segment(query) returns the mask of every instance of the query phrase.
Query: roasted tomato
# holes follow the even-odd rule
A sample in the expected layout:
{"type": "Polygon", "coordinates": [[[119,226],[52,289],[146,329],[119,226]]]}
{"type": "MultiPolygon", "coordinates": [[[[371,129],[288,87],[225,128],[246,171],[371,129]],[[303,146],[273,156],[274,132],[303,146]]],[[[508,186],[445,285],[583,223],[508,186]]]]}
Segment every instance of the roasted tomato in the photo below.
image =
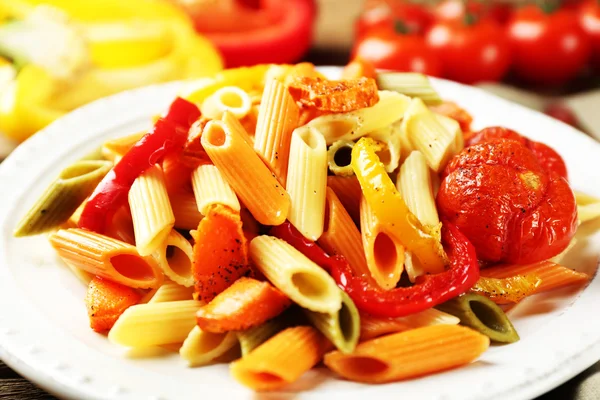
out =
{"type": "Polygon", "coordinates": [[[574,195],[566,180],[555,172],[546,170],[530,150],[517,141],[506,139],[493,139],[466,148],[447,165],[437,198],[438,209],[441,217],[457,225],[474,245],[481,261],[492,263],[526,264],[544,260],[556,255],[565,249],[575,233],[577,225],[577,210],[574,195]]]}
{"type": "Polygon", "coordinates": [[[501,127],[488,127],[474,134],[466,140],[465,146],[469,146],[491,140],[501,138],[514,140],[519,142],[533,152],[541,166],[546,171],[553,171],[568,180],[568,178],[566,166],[561,156],[552,148],[542,143],[531,140],[522,136],[516,132],[507,128],[501,127]]]}

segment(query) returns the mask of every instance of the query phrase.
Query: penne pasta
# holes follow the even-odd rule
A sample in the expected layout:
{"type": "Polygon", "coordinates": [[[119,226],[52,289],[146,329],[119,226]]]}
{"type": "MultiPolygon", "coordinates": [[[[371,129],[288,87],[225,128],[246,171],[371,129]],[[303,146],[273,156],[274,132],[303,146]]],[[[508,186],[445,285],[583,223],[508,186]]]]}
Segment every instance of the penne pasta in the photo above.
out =
{"type": "MultiPolygon", "coordinates": [[[[580,222],[582,223],[594,220],[600,217],[600,199],[596,199],[596,202],[586,204],[578,204],[577,209],[578,217],[580,222]]],[[[578,202],[579,203],[579,199],[578,202]]]]}
{"type": "Polygon", "coordinates": [[[537,293],[545,291],[552,290],[556,288],[573,284],[581,284],[589,281],[590,276],[584,273],[576,271],[550,261],[544,261],[539,263],[523,265],[513,265],[505,266],[501,265],[483,269],[481,271],[481,275],[485,277],[496,278],[505,278],[517,275],[530,275],[537,276],[541,281],[535,292],[537,293]]]}
{"type": "Polygon", "coordinates": [[[390,173],[394,172],[398,167],[400,163],[401,153],[401,136],[400,138],[401,124],[399,120],[389,126],[369,133],[367,136],[384,144],[383,149],[376,153],[380,160],[384,165],[387,172],[390,173]]]}
{"type": "Polygon", "coordinates": [[[243,385],[255,390],[272,390],[280,388],[295,381],[319,362],[323,356],[327,345],[326,339],[316,329],[306,326],[289,328],[277,334],[252,351],[247,355],[231,364],[230,369],[232,376],[243,385]]]}
{"type": "Polygon", "coordinates": [[[248,132],[239,120],[230,113],[229,112],[225,112],[222,117],[222,121],[232,130],[241,136],[246,143],[248,143],[252,147],[254,142],[254,138],[248,134],[248,132]]]}
{"type": "Polygon", "coordinates": [[[189,230],[196,229],[203,217],[201,213],[198,210],[197,203],[194,195],[195,194],[181,191],[181,192],[176,193],[169,196],[172,209],[175,219],[174,227],[178,229],[189,230]]]}
{"type": "Polygon", "coordinates": [[[189,101],[200,105],[205,99],[219,89],[226,86],[237,86],[245,90],[250,90],[262,87],[265,75],[270,66],[266,64],[262,64],[249,67],[243,67],[225,70],[217,73],[212,81],[208,82],[202,82],[199,88],[186,96],[189,101]]]}
{"type": "Polygon", "coordinates": [[[299,109],[283,83],[276,79],[272,79],[266,83],[258,115],[254,144],[254,148],[278,178],[282,185],[286,186],[289,153],[292,131],[299,125],[299,109]]]}
{"type": "Polygon", "coordinates": [[[227,86],[217,90],[211,95],[206,98],[202,103],[201,110],[202,116],[211,119],[221,119],[223,113],[227,111],[233,114],[238,119],[244,118],[251,111],[252,102],[250,96],[245,91],[238,87],[234,86],[227,86]]]}
{"type": "Polygon", "coordinates": [[[328,188],[326,198],[325,226],[324,232],[319,239],[318,243],[324,250],[330,254],[339,254],[343,255],[353,268],[362,275],[367,276],[371,276],[362,246],[362,241],[360,232],[339,200],[331,188],[328,188]]]}
{"type": "Polygon", "coordinates": [[[401,118],[411,102],[409,97],[400,94],[395,92],[385,91],[379,91],[379,101],[374,106],[345,113],[329,114],[320,116],[310,121],[307,125],[315,128],[322,132],[328,146],[338,140],[349,140],[353,141],[372,132],[386,127],[401,118]]]}
{"type": "Polygon", "coordinates": [[[166,277],[178,284],[187,287],[192,287],[194,284],[194,279],[192,274],[193,250],[191,243],[179,233],[175,230],[171,230],[165,240],[156,250],[153,255],[166,277]]]}
{"type": "Polygon", "coordinates": [[[329,169],[334,175],[342,177],[349,177],[355,174],[351,165],[351,152],[354,145],[354,142],[342,139],[334,142],[329,148],[327,152],[327,160],[329,169]]]}
{"type": "Polygon", "coordinates": [[[411,213],[415,215],[422,224],[431,228],[435,228],[439,226],[440,222],[433,193],[430,171],[425,158],[419,151],[413,151],[406,159],[402,165],[396,181],[396,186],[399,192],[402,196],[411,213]]]}
{"type": "Polygon", "coordinates": [[[195,325],[195,314],[200,307],[201,303],[194,300],[186,300],[184,301],[162,302],[135,305],[128,308],[119,318],[108,334],[108,339],[113,343],[129,347],[143,347],[156,346],[183,342],[195,325]]]}
{"type": "Polygon", "coordinates": [[[460,318],[461,325],[467,326],[489,337],[492,341],[500,343],[512,343],[518,341],[520,338],[513,325],[500,307],[487,297],[471,293],[468,293],[457,297],[438,306],[439,309],[460,318]]]}
{"type": "Polygon", "coordinates": [[[219,358],[238,345],[238,340],[235,332],[219,333],[212,333],[201,330],[198,326],[194,326],[185,340],[179,351],[180,356],[186,361],[190,367],[195,367],[205,365],[214,362],[219,358]]]}
{"type": "Polygon", "coordinates": [[[95,275],[91,274],[88,272],[82,269],[77,267],[75,264],[68,262],[65,261],[65,264],[69,269],[81,282],[87,286],[94,279],[95,275]]]}
{"type": "Polygon", "coordinates": [[[130,148],[138,142],[147,132],[144,131],[136,133],[104,142],[100,150],[103,157],[108,160],[113,162],[117,162],[124,154],[128,152],[130,148]]]}
{"type": "Polygon", "coordinates": [[[125,205],[118,210],[113,217],[112,223],[107,226],[106,235],[113,238],[135,246],[135,237],[132,218],[129,207],[125,205]]]}
{"type": "Polygon", "coordinates": [[[341,309],[341,294],[335,282],[327,272],[318,266],[285,241],[265,235],[254,238],[250,244],[250,256],[254,264],[274,286],[280,290],[292,300],[301,306],[310,310],[325,313],[333,313],[341,309]]]}
{"type": "Polygon", "coordinates": [[[289,196],[281,185],[244,138],[242,127],[226,122],[212,120],[205,126],[201,141],[203,146],[210,158],[235,191],[241,200],[250,211],[257,221],[265,225],[278,225],[284,222],[288,215],[290,204],[289,196]]]}
{"type": "Polygon", "coordinates": [[[61,171],[58,178],[48,187],[17,225],[14,231],[14,236],[18,237],[34,235],[46,232],[64,224],[84,201],[90,195],[101,180],[111,169],[112,163],[105,161],[89,161],[78,161],[61,171]]]}
{"type": "Polygon", "coordinates": [[[177,301],[188,300],[193,300],[193,288],[189,287],[182,286],[172,281],[165,281],[154,293],[149,300],[148,303],[157,303],[177,301]]]}
{"type": "Polygon", "coordinates": [[[351,353],[358,343],[360,331],[360,317],[357,309],[350,297],[346,293],[342,291],[342,307],[336,313],[321,313],[305,310],[305,314],[313,325],[327,338],[335,345],[338,350],[344,353],[351,353]]]}
{"type": "Polygon", "coordinates": [[[406,147],[404,154],[410,154],[410,150],[418,150],[422,153],[431,169],[437,172],[441,171],[452,157],[462,150],[463,145],[462,138],[462,132],[458,123],[450,118],[436,114],[431,111],[423,104],[422,100],[416,98],[413,99],[404,116],[401,128],[403,131],[401,137],[403,141],[402,148],[406,147]]]}
{"type": "Polygon", "coordinates": [[[390,90],[398,92],[410,97],[416,97],[421,99],[426,104],[433,105],[442,103],[442,101],[439,95],[432,86],[427,76],[419,73],[412,73],[404,72],[400,73],[396,72],[385,72],[377,74],[377,81],[378,87],[384,90],[390,90]]]}
{"type": "Polygon", "coordinates": [[[285,322],[279,317],[266,321],[266,322],[258,326],[245,330],[237,332],[237,337],[239,341],[241,349],[242,357],[246,356],[253,350],[282,330],[286,327],[285,322]]]}
{"type": "Polygon", "coordinates": [[[153,257],[141,257],[135,246],[92,232],[76,228],[60,230],[49,237],[50,242],[65,263],[86,271],[91,274],[102,277],[133,288],[154,288],[160,286],[163,280],[163,274],[153,257]]]}
{"type": "Polygon", "coordinates": [[[140,255],[146,256],[151,254],[158,248],[168,235],[175,223],[175,217],[170,202],[162,170],[157,164],[147,170],[139,177],[134,182],[129,192],[128,197],[134,228],[136,246],[140,255]]]}
{"type": "Polygon", "coordinates": [[[362,190],[359,181],[354,177],[348,177],[328,176],[327,181],[328,187],[332,189],[342,204],[344,208],[348,213],[357,226],[360,224],[360,200],[362,196],[362,190]]]}
{"type": "Polygon", "coordinates": [[[404,254],[405,257],[404,262],[404,266],[408,277],[411,283],[415,282],[417,277],[426,274],[427,271],[422,267],[418,258],[412,256],[412,253],[406,250],[404,254]]]}
{"type": "Polygon", "coordinates": [[[362,242],[366,259],[366,263],[372,277],[378,285],[384,289],[393,289],[397,284],[404,269],[405,250],[402,244],[386,233],[381,227],[379,221],[372,211],[364,196],[361,196],[360,210],[361,212],[361,230],[362,242]]]}
{"type": "Polygon", "coordinates": [[[402,317],[391,318],[374,316],[364,313],[360,313],[360,340],[363,341],[388,334],[399,332],[426,326],[439,325],[457,325],[460,321],[459,317],[431,308],[424,311],[402,317]]]}
{"type": "Polygon", "coordinates": [[[344,354],[339,351],[334,351],[326,355],[324,361],[328,367],[343,377],[350,380],[367,383],[382,383],[402,380],[425,375],[457,367],[472,362],[489,347],[489,338],[475,331],[465,327],[454,325],[435,325],[406,331],[370,340],[359,344],[353,354],[344,354]]]}
{"type": "Polygon", "coordinates": [[[192,183],[198,209],[201,214],[206,215],[209,206],[216,204],[220,204],[225,205],[234,210],[240,211],[240,205],[237,197],[235,193],[216,166],[209,164],[202,164],[196,168],[192,174],[192,183]]]}
{"type": "Polygon", "coordinates": [[[548,260],[557,264],[560,264],[563,259],[575,246],[578,241],[576,237],[573,237],[570,242],[568,246],[560,253],[554,257],[548,260]]]}
{"type": "Polygon", "coordinates": [[[300,127],[293,132],[290,150],[287,185],[287,191],[291,200],[291,204],[288,219],[293,226],[305,237],[313,241],[317,240],[323,232],[327,183],[327,154],[326,145],[321,133],[310,127],[300,127]]]}

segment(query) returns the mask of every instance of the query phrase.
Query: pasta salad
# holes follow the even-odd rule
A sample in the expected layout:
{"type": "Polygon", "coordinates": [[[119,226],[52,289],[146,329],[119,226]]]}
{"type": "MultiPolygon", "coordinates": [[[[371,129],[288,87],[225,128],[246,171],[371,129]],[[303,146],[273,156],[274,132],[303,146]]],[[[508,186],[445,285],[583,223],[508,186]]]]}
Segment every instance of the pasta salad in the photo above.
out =
{"type": "Polygon", "coordinates": [[[46,234],[59,257],[88,288],[84,301],[93,331],[106,334],[112,343],[133,348],[161,346],[177,351],[190,367],[229,362],[231,375],[240,383],[256,391],[283,389],[321,362],[343,379],[372,384],[410,379],[474,362],[493,343],[512,343],[520,339],[506,312],[527,297],[563,286],[588,283],[590,276],[561,264],[562,257],[573,247],[578,224],[600,217],[600,200],[570,190],[565,163],[555,150],[501,126],[472,131],[472,117],[455,103],[442,100],[425,75],[376,71],[358,60],[346,67],[341,80],[327,80],[312,64],[264,65],[223,71],[185,97],[176,98],[165,115],[156,118],[151,130],[104,142],[100,149],[64,169],[15,228],[15,236],[46,234]]]}

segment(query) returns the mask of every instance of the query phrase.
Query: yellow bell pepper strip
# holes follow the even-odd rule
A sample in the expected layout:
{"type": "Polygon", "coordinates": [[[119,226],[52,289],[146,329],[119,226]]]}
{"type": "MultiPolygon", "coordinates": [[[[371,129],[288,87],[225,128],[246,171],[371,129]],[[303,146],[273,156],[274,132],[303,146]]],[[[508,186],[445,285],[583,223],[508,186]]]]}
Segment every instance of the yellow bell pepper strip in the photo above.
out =
{"type": "Polygon", "coordinates": [[[376,153],[378,149],[376,142],[369,138],[361,138],[353,148],[351,164],[361,186],[364,195],[374,214],[380,222],[382,231],[401,243],[414,256],[418,258],[424,270],[430,273],[439,273],[444,271],[446,260],[445,254],[441,244],[418,220],[410,211],[385,170],[376,153]]]}
{"type": "Polygon", "coordinates": [[[535,293],[536,290],[542,281],[539,277],[533,274],[526,275],[517,275],[501,279],[497,278],[481,277],[469,292],[482,295],[488,298],[497,304],[502,304],[517,303],[526,297],[535,293]]]}

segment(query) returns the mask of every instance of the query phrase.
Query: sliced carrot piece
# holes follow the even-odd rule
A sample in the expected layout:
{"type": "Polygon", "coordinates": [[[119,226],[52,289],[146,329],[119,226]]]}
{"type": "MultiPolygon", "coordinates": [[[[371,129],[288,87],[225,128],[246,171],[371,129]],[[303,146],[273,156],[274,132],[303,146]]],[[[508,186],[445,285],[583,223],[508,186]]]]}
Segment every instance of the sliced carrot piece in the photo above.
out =
{"type": "Polygon", "coordinates": [[[191,231],[195,243],[193,248],[194,258],[192,269],[195,283],[195,291],[194,296],[197,300],[209,301],[227,288],[238,279],[248,273],[249,267],[246,239],[243,231],[240,214],[223,205],[215,205],[210,207],[206,216],[201,220],[197,231],[191,231]]]}
{"type": "Polygon", "coordinates": [[[85,299],[85,301],[90,321],[90,327],[97,332],[104,332],[110,330],[121,314],[129,307],[138,303],[142,296],[138,291],[134,289],[115,282],[98,277],[95,277],[89,284],[85,299]]]}
{"type": "Polygon", "coordinates": [[[291,305],[291,300],[284,295],[281,291],[274,287],[268,282],[263,282],[243,276],[218,295],[208,304],[200,308],[197,314],[197,324],[202,330],[215,333],[221,333],[236,330],[245,330],[257,326],[278,315],[291,305]]]}

